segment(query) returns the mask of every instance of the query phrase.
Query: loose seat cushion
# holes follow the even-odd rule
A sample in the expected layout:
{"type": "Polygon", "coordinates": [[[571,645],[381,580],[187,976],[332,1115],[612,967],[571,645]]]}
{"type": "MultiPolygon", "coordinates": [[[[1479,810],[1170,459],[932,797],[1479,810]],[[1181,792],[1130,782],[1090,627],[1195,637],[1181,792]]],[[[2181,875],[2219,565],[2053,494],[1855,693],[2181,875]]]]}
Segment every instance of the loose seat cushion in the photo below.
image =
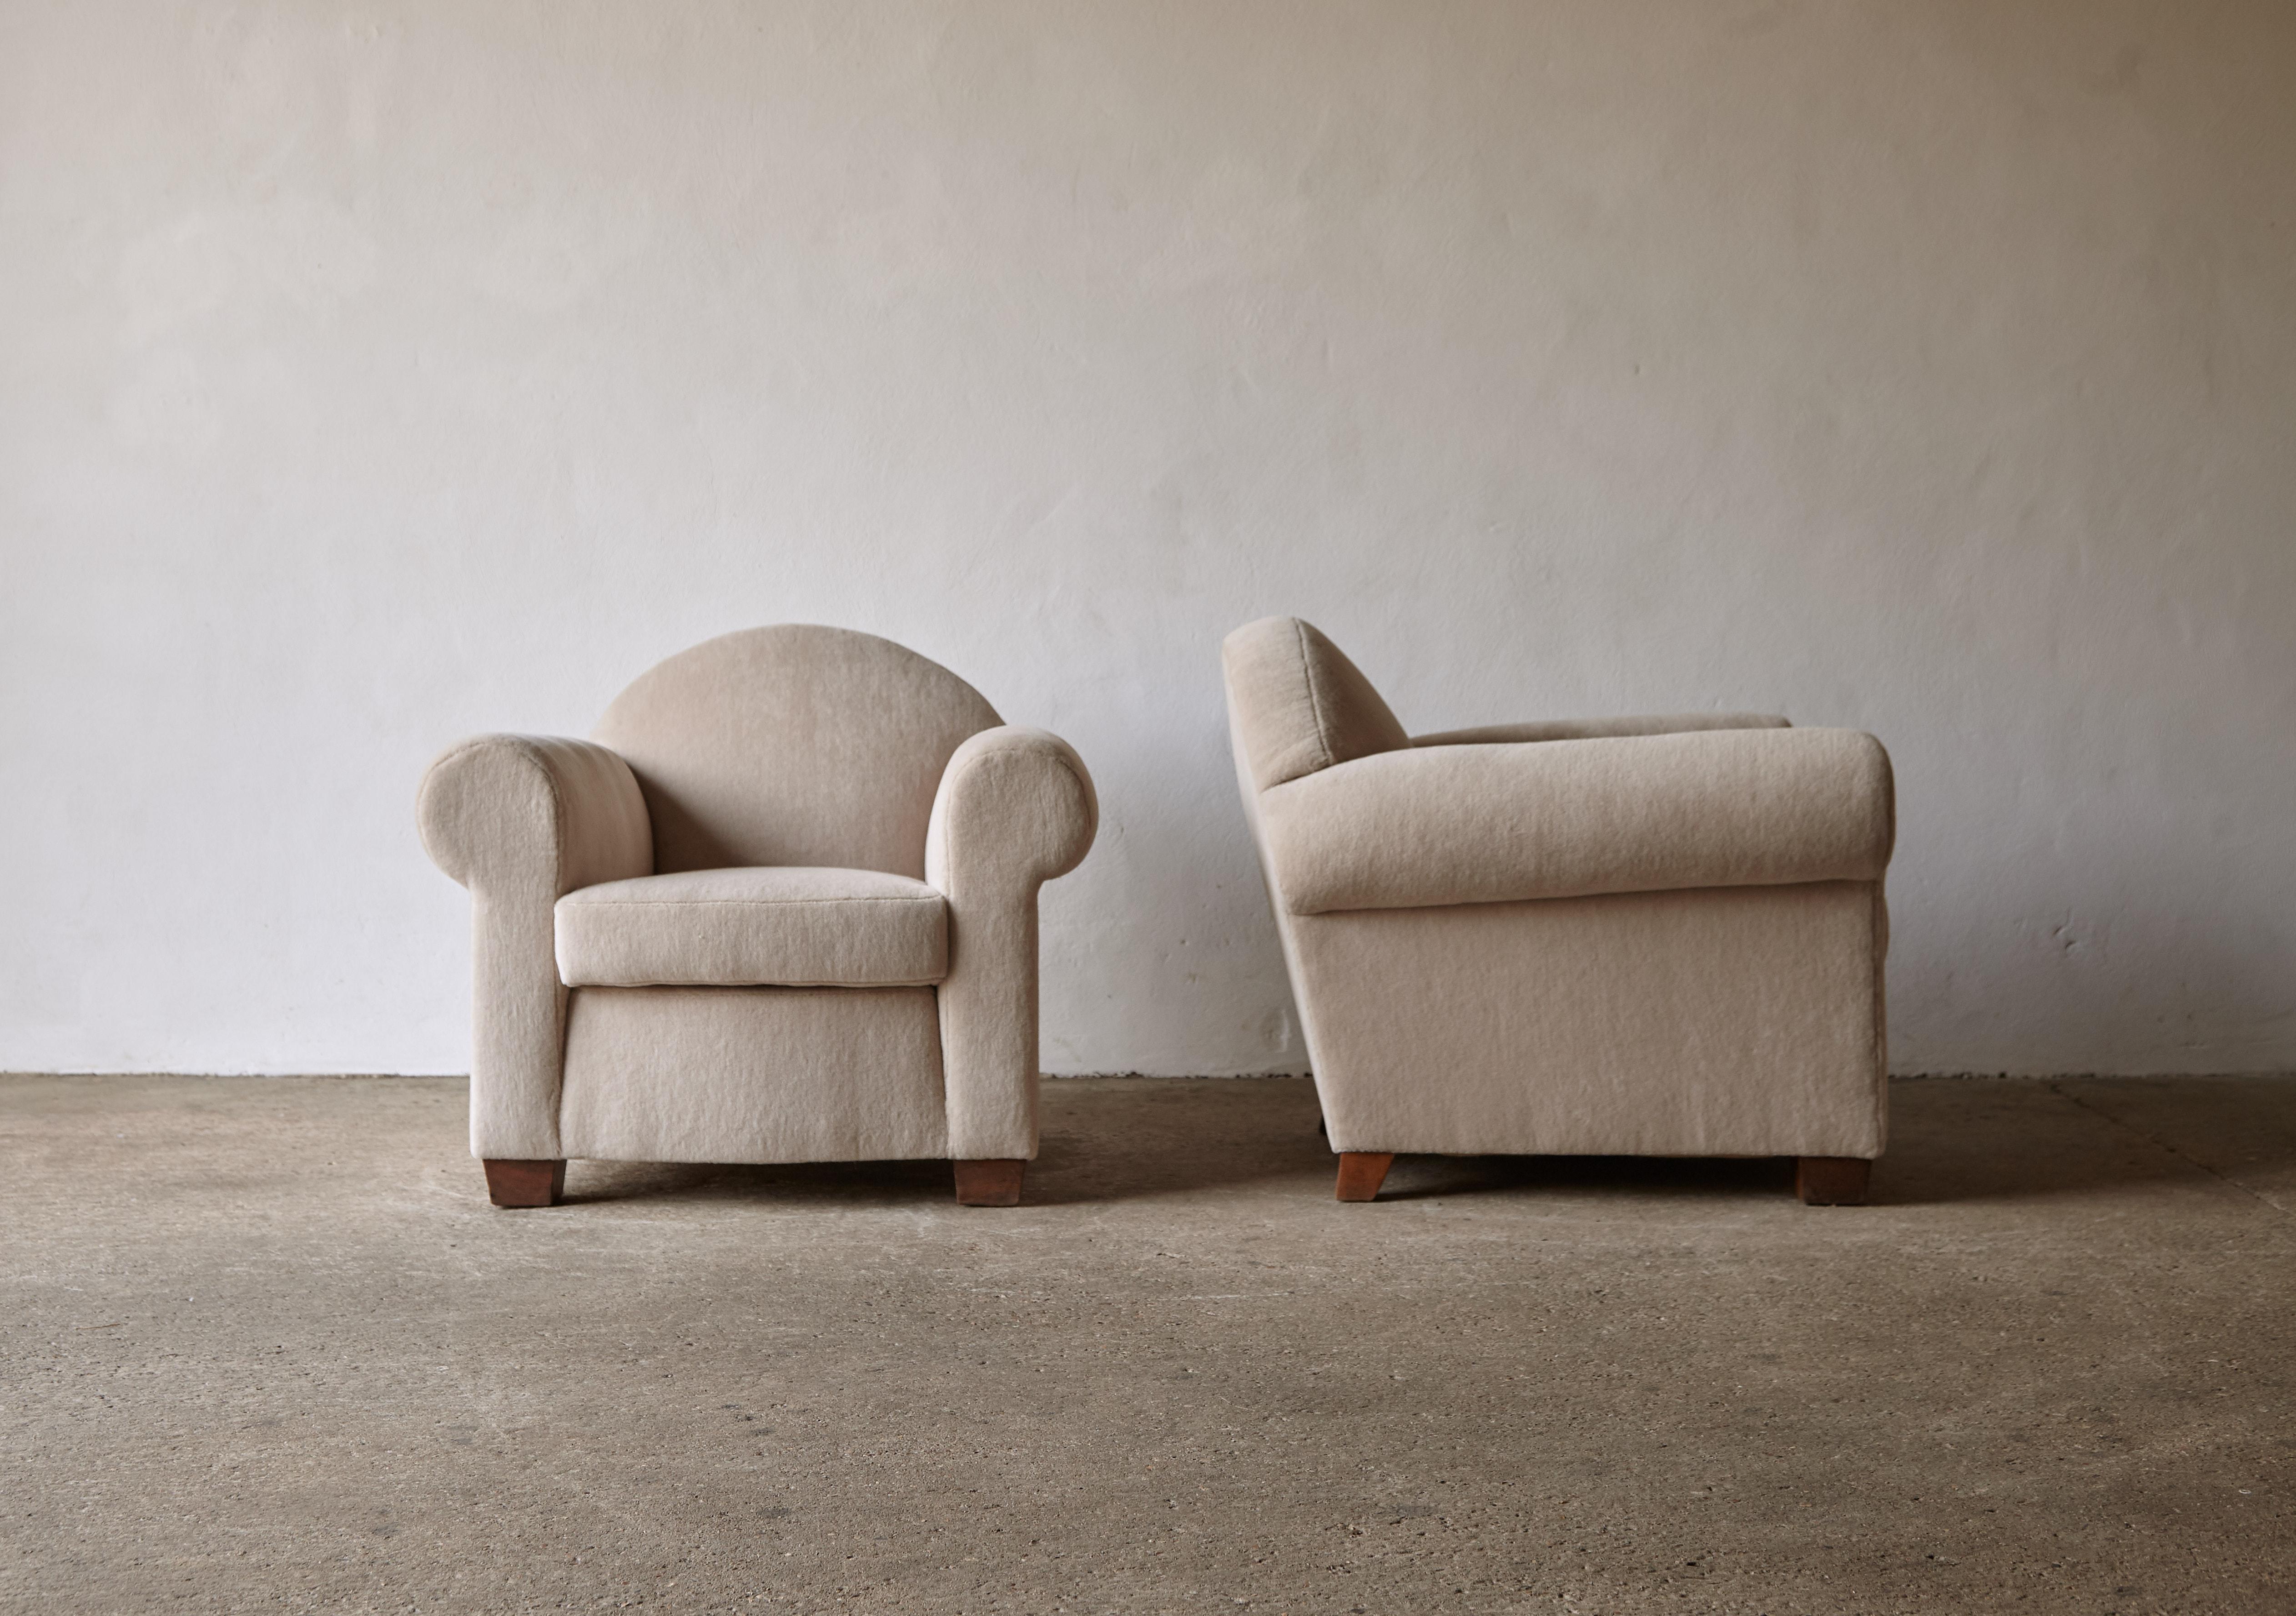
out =
{"type": "Polygon", "coordinates": [[[698,870],[602,883],[570,891],[555,906],[556,955],[561,979],[570,987],[697,986],[818,986],[871,987],[938,983],[947,975],[947,925],[946,902],[936,890],[914,879],[872,870],[785,866],[756,866],[698,870]]]}

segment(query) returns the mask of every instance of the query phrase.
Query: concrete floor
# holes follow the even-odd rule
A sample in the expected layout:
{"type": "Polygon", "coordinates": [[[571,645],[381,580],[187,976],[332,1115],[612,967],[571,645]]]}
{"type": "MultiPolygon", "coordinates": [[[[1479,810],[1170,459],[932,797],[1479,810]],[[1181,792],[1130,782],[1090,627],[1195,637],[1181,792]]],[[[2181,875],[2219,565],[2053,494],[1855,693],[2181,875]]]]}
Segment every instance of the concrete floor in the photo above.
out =
{"type": "Polygon", "coordinates": [[[2291,1258],[2296,1250],[2296,1080],[2271,1079],[1905,1082],[1872,1208],[1802,1209],[1781,1164],[1403,1160],[1379,1205],[1337,1205],[1305,1082],[1098,1080],[1049,1085],[1045,1151],[1017,1211],[958,1210],[941,1166],[724,1169],[575,1165],[561,1210],[491,1211],[463,1145],[463,1084],[429,1079],[0,1079],[0,1607],[11,1612],[406,1611],[1557,1612],[2282,1612],[2296,1609],[2291,1258]]]}

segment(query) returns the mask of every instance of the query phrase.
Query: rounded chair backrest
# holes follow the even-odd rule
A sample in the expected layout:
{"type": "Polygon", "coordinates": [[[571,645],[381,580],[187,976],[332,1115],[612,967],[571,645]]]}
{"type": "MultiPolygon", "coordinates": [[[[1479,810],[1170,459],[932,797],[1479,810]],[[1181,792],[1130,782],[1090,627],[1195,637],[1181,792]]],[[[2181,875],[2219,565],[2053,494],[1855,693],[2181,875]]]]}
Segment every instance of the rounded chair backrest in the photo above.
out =
{"type": "Polygon", "coordinates": [[[593,735],[628,761],[643,791],[651,817],[657,873],[740,865],[808,865],[869,869],[922,879],[930,811],[947,761],[964,739],[1003,722],[993,708],[965,682],[928,659],[874,635],[819,626],[785,625],[729,633],[671,657],[634,681],[611,704],[593,735]]]}

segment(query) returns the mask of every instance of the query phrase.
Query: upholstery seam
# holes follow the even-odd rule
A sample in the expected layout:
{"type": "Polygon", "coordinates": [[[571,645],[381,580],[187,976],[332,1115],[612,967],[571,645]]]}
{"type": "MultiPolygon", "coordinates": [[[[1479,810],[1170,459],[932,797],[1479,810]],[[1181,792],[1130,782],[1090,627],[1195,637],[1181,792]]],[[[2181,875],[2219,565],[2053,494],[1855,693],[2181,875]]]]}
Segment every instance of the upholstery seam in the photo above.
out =
{"type": "MultiPolygon", "coordinates": [[[[745,906],[775,907],[824,904],[893,903],[901,904],[940,904],[947,900],[937,892],[925,896],[899,896],[805,898],[729,898],[654,899],[645,898],[589,900],[597,906],[745,906]]],[[[578,887],[558,900],[592,889],[578,887]]]]}
{"type": "MultiPolygon", "coordinates": [[[[543,773],[552,798],[554,857],[554,886],[559,889],[558,897],[552,899],[554,905],[576,888],[566,888],[568,855],[570,848],[570,820],[565,793],[554,767],[543,751],[544,741],[571,739],[517,734],[509,737],[515,750],[543,773]]],[[[483,747],[498,737],[476,737],[460,745],[447,754],[450,759],[483,747]]],[[[596,745],[593,742],[574,741],[575,745],[596,745]]]]}
{"type": "Polygon", "coordinates": [[[939,987],[947,980],[946,973],[941,977],[862,981],[764,981],[750,980],[710,982],[670,981],[657,980],[566,983],[562,978],[562,985],[569,989],[662,988],[782,988],[812,989],[922,988],[939,987]]]}
{"type": "Polygon", "coordinates": [[[1318,769],[1332,767],[1335,759],[1324,722],[1322,706],[1316,692],[1316,681],[1305,641],[1305,625],[1295,618],[1292,622],[1304,684],[1308,693],[1311,713],[1316,724],[1318,744],[1324,759],[1318,769]]]}
{"type": "Polygon", "coordinates": [[[555,770],[543,755],[540,747],[530,737],[524,742],[529,754],[545,775],[553,798],[555,867],[554,882],[562,898],[569,889],[567,885],[569,855],[571,839],[570,819],[563,789],[555,770]]]}
{"type": "Polygon", "coordinates": [[[1356,902],[1341,906],[1305,910],[1287,906],[1286,912],[1297,918],[1394,913],[1401,911],[1467,908],[1488,905],[1564,902],[1587,898],[1780,890],[1788,888],[1848,885],[1881,887],[1881,877],[1822,876],[1783,881],[1762,880],[1720,882],[1703,881],[1689,885],[1674,884],[1554,891],[1501,898],[1457,898],[1392,904],[1363,905],[1356,902]]]}
{"type": "Polygon", "coordinates": [[[512,750],[543,773],[552,799],[554,870],[554,885],[562,888],[559,897],[563,898],[567,844],[565,797],[554,768],[541,752],[540,737],[519,734],[498,734],[472,737],[456,744],[432,764],[432,771],[464,755],[507,742],[512,750]]]}
{"type": "MultiPolygon", "coordinates": [[[[1050,737],[1056,744],[1049,749],[1032,740],[1019,741],[984,750],[968,763],[955,783],[961,791],[964,779],[996,759],[1047,752],[1070,777],[1078,792],[1080,802],[1090,802],[1095,798],[1085,775],[1069,759],[1067,745],[1057,736],[1050,737]]],[[[1097,841],[1097,812],[1092,813],[1094,841],[1097,841]]],[[[946,821],[941,834],[945,843],[950,839],[946,821]]],[[[954,820],[954,807],[948,819],[954,820]]],[[[1006,728],[1022,727],[1007,725],[1006,728]]]]}
{"type": "MultiPolygon", "coordinates": [[[[1078,792],[1081,804],[1095,801],[1095,795],[1078,767],[1070,762],[1066,742],[1061,742],[1060,747],[1053,751],[1054,759],[1070,777],[1078,792]]],[[[1095,809],[1091,816],[1094,822],[1092,840],[1097,841],[1098,815],[1095,809]]]]}

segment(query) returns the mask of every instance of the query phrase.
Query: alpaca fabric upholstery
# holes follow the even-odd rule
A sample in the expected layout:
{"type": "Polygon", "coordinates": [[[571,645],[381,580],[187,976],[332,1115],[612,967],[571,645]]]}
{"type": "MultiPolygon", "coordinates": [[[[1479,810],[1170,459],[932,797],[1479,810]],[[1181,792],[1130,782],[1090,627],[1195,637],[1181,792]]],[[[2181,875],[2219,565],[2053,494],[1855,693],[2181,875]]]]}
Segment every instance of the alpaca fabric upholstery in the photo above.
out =
{"type": "Polygon", "coordinates": [[[1316,990],[1301,997],[1334,1149],[1449,1153],[1878,1156],[1887,1138],[1878,976],[1887,923],[1873,882],[1830,882],[1328,914],[1294,920],[1302,968],[1316,990]]]}
{"type": "Polygon", "coordinates": [[[939,893],[922,882],[874,871],[766,866],[686,872],[597,884],[569,892],[555,906],[556,959],[560,978],[569,986],[894,986],[938,983],[947,972],[947,905],[939,893]]]}
{"type": "Polygon", "coordinates": [[[1317,629],[1295,619],[1267,619],[1230,636],[1225,647],[1225,665],[1252,780],[1261,790],[1342,762],[1411,746],[1411,740],[1382,698],[1350,660],[1317,629]]]}
{"type": "Polygon", "coordinates": [[[1079,864],[1096,835],[1099,806],[1090,775],[1068,743],[1043,730],[1005,726],[972,736],[951,758],[931,810],[926,848],[926,880],[950,900],[948,970],[938,993],[952,1153],[961,1160],[1033,1155],[1037,1135],[1037,887],[1079,864]]]}
{"type": "Polygon", "coordinates": [[[1299,1005],[1332,1148],[1349,1152],[1878,1156],[1887,1141],[1883,877],[1894,841],[1894,785],[1886,751],[1853,730],[1794,729],[1775,716],[1729,713],[1529,723],[1440,732],[1394,745],[1383,726],[1358,722],[1354,745],[1330,745],[1331,718],[1301,694],[1340,654],[1308,625],[1271,618],[1236,629],[1222,648],[1237,775],[1299,1005]]]}
{"type": "Polygon", "coordinates": [[[767,1161],[939,1156],[1028,1159],[1036,1153],[1037,888],[1082,860],[1096,832],[1096,801],[1083,762],[1056,736],[1007,726],[971,685],[913,652],[872,636],[814,626],[782,626],[730,634],[668,659],[616,698],[593,741],[487,735],[447,750],[425,775],[417,808],[425,846],[442,870],[472,890],[474,933],[472,1151],[482,1158],[767,1161]]]}
{"type": "Polygon", "coordinates": [[[418,800],[418,821],[426,849],[443,871],[472,891],[473,932],[473,1033],[471,1129],[473,1154],[510,1159],[558,1158],[558,1096],[565,990],[554,967],[552,911],[559,897],[583,885],[645,875],[652,867],[647,807],[628,767],[608,749],[578,740],[497,734],[474,738],[449,749],[426,773],[418,800]]]}
{"type": "Polygon", "coordinates": [[[1841,729],[1759,729],[1505,744],[1463,744],[1381,753],[1300,777],[1262,792],[1259,808],[1292,913],[1423,906],[1673,889],[1879,879],[1894,839],[1888,757],[1870,736],[1841,729]]]}
{"type": "Polygon", "coordinates": [[[1706,712],[1661,715],[1627,716],[1591,719],[1536,721],[1485,726],[1414,736],[1411,743],[1417,747],[1516,742],[1682,734],[1712,730],[1734,730],[1790,727],[1781,716],[1736,712],[1706,712]]]}
{"type": "Polygon", "coordinates": [[[570,996],[562,1126],[566,1155],[597,1160],[721,1162],[931,1159],[948,1155],[935,1007],[931,988],[583,988],[570,996]]]}
{"type": "Polygon", "coordinates": [[[1003,720],[964,681],[920,655],[877,637],[818,626],[793,624],[720,636],[670,658],[637,679],[611,704],[593,735],[627,761],[644,792],[653,830],[655,873],[749,865],[870,868],[922,879],[926,824],[946,762],[964,739],[1003,720]]]}

